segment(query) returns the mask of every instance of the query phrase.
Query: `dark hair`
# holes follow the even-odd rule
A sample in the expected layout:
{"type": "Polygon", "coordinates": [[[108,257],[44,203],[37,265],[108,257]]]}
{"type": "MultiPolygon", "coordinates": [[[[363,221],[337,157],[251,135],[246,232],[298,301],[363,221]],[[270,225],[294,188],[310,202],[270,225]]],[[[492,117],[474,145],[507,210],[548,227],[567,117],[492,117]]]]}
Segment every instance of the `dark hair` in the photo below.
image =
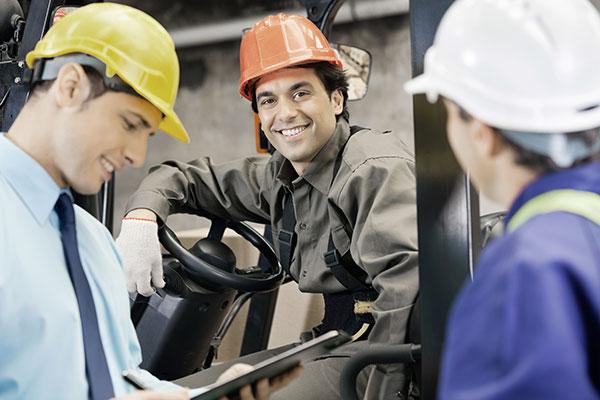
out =
{"type": "MultiPolygon", "coordinates": [[[[516,164],[530,169],[538,173],[543,174],[558,171],[565,168],[559,167],[550,157],[529,150],[516,143],[502,134],[501,130],[495,127],[491,127],[505,145],[512,151],[514,158],[516,164]]],[[[600,129],[592,129],[590,130],[565,133],[566,137],[574,136],[582,138],[586,144],[590,145],[596,142],[600,133],[600,129]]],[[[576,166],[585,164],[598,159],[600,154],[596,153],[588,157],[576,160],[569,168],[576,166]]],[[[460,119],[468,123],[472,118],[470,114],[460,106],[458,106],[460,119]]]]}
{"type": "MultiPolygon", "coordinates": [[[[348,90],[348,80],[343,70],[340,68],[328,62],[317,62],[315,63],[309,63],[288,67],[291,68],[309,68],[313,69],[320,80],[323,84],[328,95],[331,99],[331,94],[336,90],[340,90],[343,96],[343,109],[341,113],[335,117],[337,121],[341,117],[348,121],[349,121],[349,113],[347,108],[348,90]]],[[[258,112],[255,89],[256,85],[251,88],[252,106],[251,104],[252,109],[256,114],[258,112]]]]}
{"type": "MultiPolygon", "coordinates": [[[[87,98],[85,99],[84,104],[100,96],[109,90],[105,84],[103,75],[92,67],[85,65],[81,65],[90,83],[90,92],[87,98]]],[[[30,98],[40,93],[48,91],[56,79],[51,79],[37,82],[30,88],[30,98]]]]}

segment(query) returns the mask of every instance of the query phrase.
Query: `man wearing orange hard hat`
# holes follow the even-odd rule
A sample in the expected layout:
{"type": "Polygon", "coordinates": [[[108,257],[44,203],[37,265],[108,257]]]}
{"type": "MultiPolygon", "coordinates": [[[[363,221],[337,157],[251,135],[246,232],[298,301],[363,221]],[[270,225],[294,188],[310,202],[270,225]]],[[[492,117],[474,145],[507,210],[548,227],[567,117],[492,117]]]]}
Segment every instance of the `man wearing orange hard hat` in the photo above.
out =
{"type": "MultiPolygon", "coordinates": [[[[239,92],[259,115],[264,132],[275,150],[273,156],[256,156],[216,165],[208,157],[185,163],[172,161],[154,169],[130,200],[117,244],[123,256],[130,290],[148,295],[152,293],[151,285],[163,287],[162,270],[155,221],[164,222],[168,215],[189,208],[204,209],[225,219],[270,224],[274,235],[274,244],[282,265],[298,284],[301,291],[324,294],[325,309],[322,324],[301,335],[301,341],[337,328],[353,334],[354,341],[335,350],[331,356],[305,363],[302,376],[273,395],[277,399],[335,399],[340,397],[338,389],[339,373],[351,354],[374,344],[399,344],[405,342],[406,326],[418,289],[414,163],[412,155],[397,135],[350,125],[347,107],[348,83],[339,59],[323,35],[313,23],[301,16],[278,14],[258,22],[243,36],[240,52],[241,74],[239,92]],[[147,251],[149,243],[156,251],[152,255],[147,251]]],[[[369,399],[405,398],[408,385],[407,372],[400,366],[365,369],[358,379],[357,389],[369,399]]],[[[225,366],[217,366],[190,377],[184,383],[195,385],[212,380],[225,366]]],[[[296,345],[290,345],[244,357],[244,361],[251,364],[296,345]]]]}

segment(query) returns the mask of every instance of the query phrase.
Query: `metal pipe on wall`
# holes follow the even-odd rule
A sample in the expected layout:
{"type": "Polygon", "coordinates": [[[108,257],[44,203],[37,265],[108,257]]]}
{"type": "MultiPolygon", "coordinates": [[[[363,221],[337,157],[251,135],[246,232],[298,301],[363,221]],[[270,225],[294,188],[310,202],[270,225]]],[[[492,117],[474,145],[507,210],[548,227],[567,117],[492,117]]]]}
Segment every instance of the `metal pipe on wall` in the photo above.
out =
{"type": "MultiPolygon", "coordinates": [[[[240,39],[243,31],[253,26],[255,22],[262,19],[267,15],[255,15],[255,16],[233,19],[172,30],[170,32],[176,48],[181,48],[211,44],[240,39]]],[[[409,0],[375,0],[345,2],[337,13],[334,24],[348,23],[409,13],[409,0]]],[[[283,11],[287,14],[296,14],[305,15],[306,11],[302,9],[292,9],[283,11]]]]}

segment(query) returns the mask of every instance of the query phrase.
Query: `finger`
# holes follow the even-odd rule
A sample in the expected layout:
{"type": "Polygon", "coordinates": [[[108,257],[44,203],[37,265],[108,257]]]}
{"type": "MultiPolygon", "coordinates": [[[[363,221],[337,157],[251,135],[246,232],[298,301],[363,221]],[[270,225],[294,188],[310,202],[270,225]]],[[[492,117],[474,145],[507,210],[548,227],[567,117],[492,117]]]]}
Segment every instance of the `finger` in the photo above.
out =
{"type": "Polygon", "coordinates": [[[163,275],[163,270],[162,265],[157,265],[159,266],[154,266],[151,273],[152,277],[152,282],[156,288],[163,288],[165,285],[165,283],[163,275]]]}
{"type": "Polygon", "coordinates": [[[239,363],[233,365],[219,376],[216,383],[222,383],[236,378],[240,376],[253,370],[253,367],[247,364],[239,363]]]}
{"type": "Polygon", "coordinates": [[[184,391],[157,391],[147,392],[149,396],[140,397],[140,399],[147,400],[189,400],[188,390],[184,391]]]}
{"type": "Polygon", "coordinates": [[[256,400],[252,393],[252,390],[250,385],[247,385],[243,387],[239,390],[240,400],[256,400]]]}
{"type": "Polygon", "coordinates": [[[302,368],[303,367],[299,366],[288,372],[281,374],[271,381],[270,387],[272,392],[273,392],[289,384],[293,380],[297,378],[302,372],[302,368]]]}
{"type": "Polygon", "coordinates": [[[257,400],[268,399],[271,393],[271,392],[275,390],[270,384],[268,378],[264,378],[259,380],[256,384],[256,396],[257,400]]]}
{"type": "Polygon", "coordinates": [[[135,281],[129,278],[127,280],[127,289],[129,293],[136,293],[136,285],[135,281]]]}
{"type": "Polygon", "coordinates": [[[142,391],[136,391],[122,397],[109,399],[112,400],[189,400],[189,393],[187,390],[175,391],[151,391],[146,390],[142,391]]]}
{"type": "Polygon", "coordinates": [[[148,297],[152,295],[155,291],[150,284],[150,278],[149,276],[147,280],[141,280],[137,282],[137,287],[138,293],[142,294],[144,296],[148,297]]]}

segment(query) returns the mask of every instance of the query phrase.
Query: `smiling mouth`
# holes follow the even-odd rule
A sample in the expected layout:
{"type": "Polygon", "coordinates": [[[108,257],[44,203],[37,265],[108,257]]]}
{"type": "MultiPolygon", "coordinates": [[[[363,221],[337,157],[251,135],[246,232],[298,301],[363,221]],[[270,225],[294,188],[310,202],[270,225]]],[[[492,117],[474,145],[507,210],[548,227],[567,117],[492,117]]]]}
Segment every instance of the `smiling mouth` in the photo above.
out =
{"type": "Polygon", "coordinates": [[[308,126],[308,123],[307,125],[296,127],[290,129],[286,129],[278,130],[279,133],[286,137],[292,137],[297,135],[304,131],[308,126]]]}
{"type": "Polygon", "coordinates": [[[113,172],[115,168],[114,167],[112,164],[103,157],[100,160],[101,163],[105,169],[109,174],[113,172]]]}

